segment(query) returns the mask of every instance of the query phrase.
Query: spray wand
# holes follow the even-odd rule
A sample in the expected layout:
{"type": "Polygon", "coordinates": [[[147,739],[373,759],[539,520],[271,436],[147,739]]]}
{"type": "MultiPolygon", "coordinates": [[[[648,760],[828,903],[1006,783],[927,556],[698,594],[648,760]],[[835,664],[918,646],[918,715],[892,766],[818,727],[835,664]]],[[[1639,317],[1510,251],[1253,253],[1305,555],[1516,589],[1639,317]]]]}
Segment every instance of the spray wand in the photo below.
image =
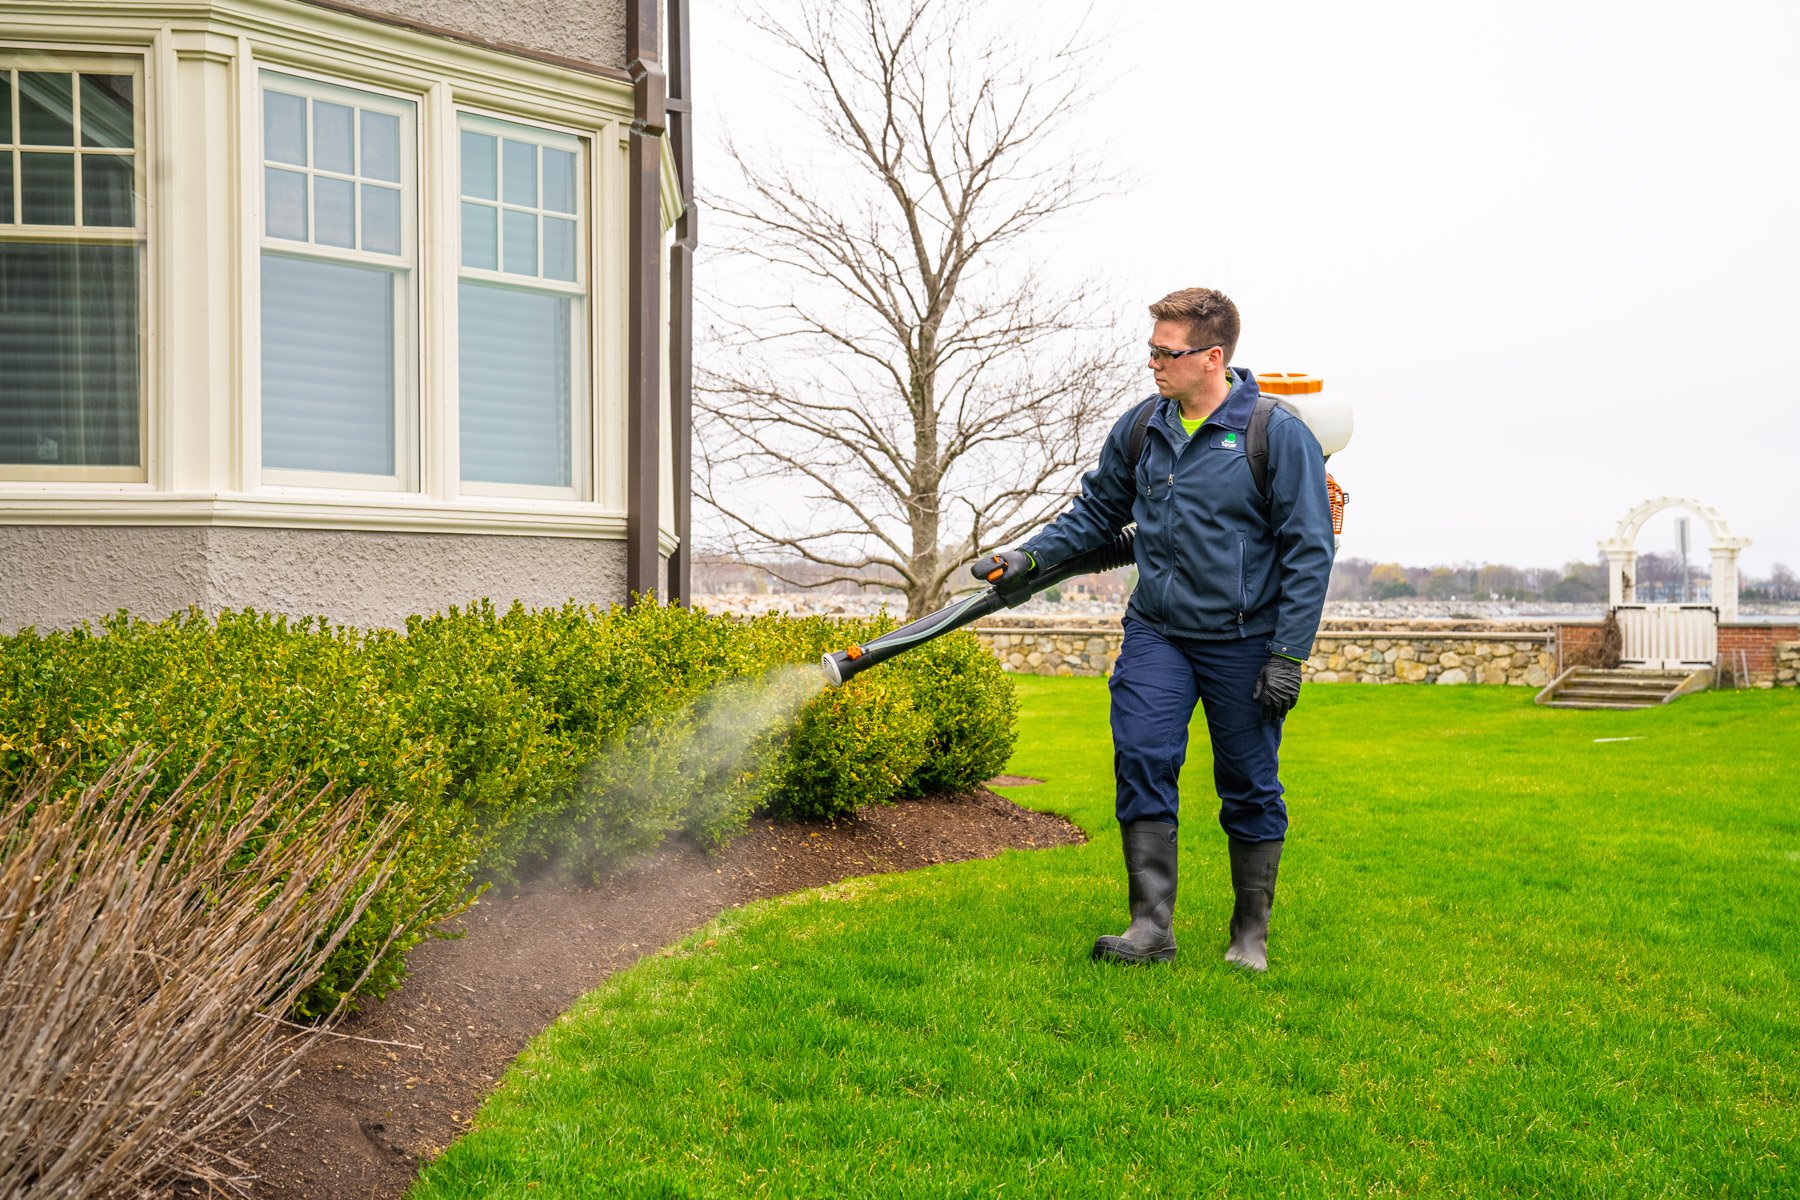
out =
{"type": "Polygon", "coordinates": [[[854,644],[842,651],[825,653],[820,664],[829,685],[839,686],[859,672],[1002,609],[1018,607],[1037,592],[1075,576],[1099,572],[1133,564],[1135,526],[1119,532],[1107,544],[1006,584],[990,584],[987,588],[863,644],[854,644]]]}

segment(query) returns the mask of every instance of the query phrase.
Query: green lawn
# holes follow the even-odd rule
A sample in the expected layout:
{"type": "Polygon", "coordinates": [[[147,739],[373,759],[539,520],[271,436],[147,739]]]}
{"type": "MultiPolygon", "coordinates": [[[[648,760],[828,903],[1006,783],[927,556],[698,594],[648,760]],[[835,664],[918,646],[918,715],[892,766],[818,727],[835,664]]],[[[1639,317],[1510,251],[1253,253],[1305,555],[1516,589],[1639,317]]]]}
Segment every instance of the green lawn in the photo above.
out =
{"type": "Polygon", "coordinates": [[[1255,978],[1221,964],[1231,897],[1202,726],[1188,766],[1177,964],[1125,969],[1089,963],[1092,936],[1123,927],[1124,891],[1112,797],[1104,680],[1020,678],[1021,736],[1011,770],[1048,780],[1012,793],[1021,802],[1070,815],[1093,835],[1090,845],[858,881],[730,912],[686,942],[611,979],[532,1045],[461,1141],[427,1171],[414,1197],[1362,1195],[1542,1196],[1800,1195],[1800,692],[1710,693],[1637,714],[1537,710],[1523,688],[1311,686],[1289,722],[1284,771],[1293,819],[1271,933],[1271,971],[1255,978]]]}

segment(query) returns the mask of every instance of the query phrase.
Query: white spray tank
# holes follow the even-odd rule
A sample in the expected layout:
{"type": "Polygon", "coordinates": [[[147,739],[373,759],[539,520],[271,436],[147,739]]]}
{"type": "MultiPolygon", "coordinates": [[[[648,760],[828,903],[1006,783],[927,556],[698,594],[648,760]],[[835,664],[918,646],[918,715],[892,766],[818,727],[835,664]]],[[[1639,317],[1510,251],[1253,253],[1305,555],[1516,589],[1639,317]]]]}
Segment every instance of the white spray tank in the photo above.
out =
{"type": "MultiPolygon", "coordinates": [[[[1260,373],[1255,376],[1260,392],[1280,398],[1282,403],[1302,419],[1313,433],[1327,459],[1347,446],[1353,433],[1354,421],[1352,409],[1348,401],[1324,395],[1322,378],[1299,373],[1260,373]]],[[[1341,539],[1344,509],[1349,496],[1328,472],[1327,483],[1335,546],[1341,539]]]]}

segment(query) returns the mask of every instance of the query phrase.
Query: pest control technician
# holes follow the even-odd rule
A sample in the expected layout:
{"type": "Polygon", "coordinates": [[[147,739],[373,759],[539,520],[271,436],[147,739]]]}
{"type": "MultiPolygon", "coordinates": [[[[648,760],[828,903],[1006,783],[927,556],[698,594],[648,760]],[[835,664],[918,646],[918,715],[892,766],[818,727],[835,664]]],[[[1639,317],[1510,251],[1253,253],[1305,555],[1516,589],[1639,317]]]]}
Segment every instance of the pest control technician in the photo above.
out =
{"type": "Polygon", "coordinates": [[[1094,958],[1125,963],[1174,959],[1172,918],[1177,889],[1178,780],[1195,703],[1204,705],[1235,899],[1226,961],[1264,971],[1268,926],[1288,818],[1277,766],[1283,719],[1298,700],[1302,673],[1322,612],[1334,547],[1323,452],[1307,423],[1286,409],[1263,403],[1253,373],[1230,365],[1241,326],[1233,301],[1214,289],[1177,290],[1152,305],[1149,362],[1158,393],[1120,417],[1070,508],[1023,545],[973,565],[975,576],[995,583],[1034,572],[1101,545],[1135,520],[1138,581],[1124,617],[1122,648],[1110,682],[1117,799],[1128,885],[1130,924],[1121,936],[1101,936],[1093,946],[1094,958]]]}

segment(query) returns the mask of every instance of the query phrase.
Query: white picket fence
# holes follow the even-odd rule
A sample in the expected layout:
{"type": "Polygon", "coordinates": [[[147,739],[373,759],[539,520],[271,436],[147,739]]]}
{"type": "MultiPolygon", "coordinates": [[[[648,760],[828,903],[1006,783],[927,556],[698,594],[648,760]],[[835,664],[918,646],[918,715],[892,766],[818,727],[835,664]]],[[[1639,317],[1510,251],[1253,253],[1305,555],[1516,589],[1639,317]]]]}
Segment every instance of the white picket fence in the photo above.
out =
{"type": "Polygon", "coordinates": [[[1644,605],[1619,605],[1616,610],[1623,642],[1621,660],[1623,666],[1651,669],[1672,669],[1713,666],[1717,655],[1718,609],[1709,605],[1679,604],[1648,604],[1644,605]]]}

